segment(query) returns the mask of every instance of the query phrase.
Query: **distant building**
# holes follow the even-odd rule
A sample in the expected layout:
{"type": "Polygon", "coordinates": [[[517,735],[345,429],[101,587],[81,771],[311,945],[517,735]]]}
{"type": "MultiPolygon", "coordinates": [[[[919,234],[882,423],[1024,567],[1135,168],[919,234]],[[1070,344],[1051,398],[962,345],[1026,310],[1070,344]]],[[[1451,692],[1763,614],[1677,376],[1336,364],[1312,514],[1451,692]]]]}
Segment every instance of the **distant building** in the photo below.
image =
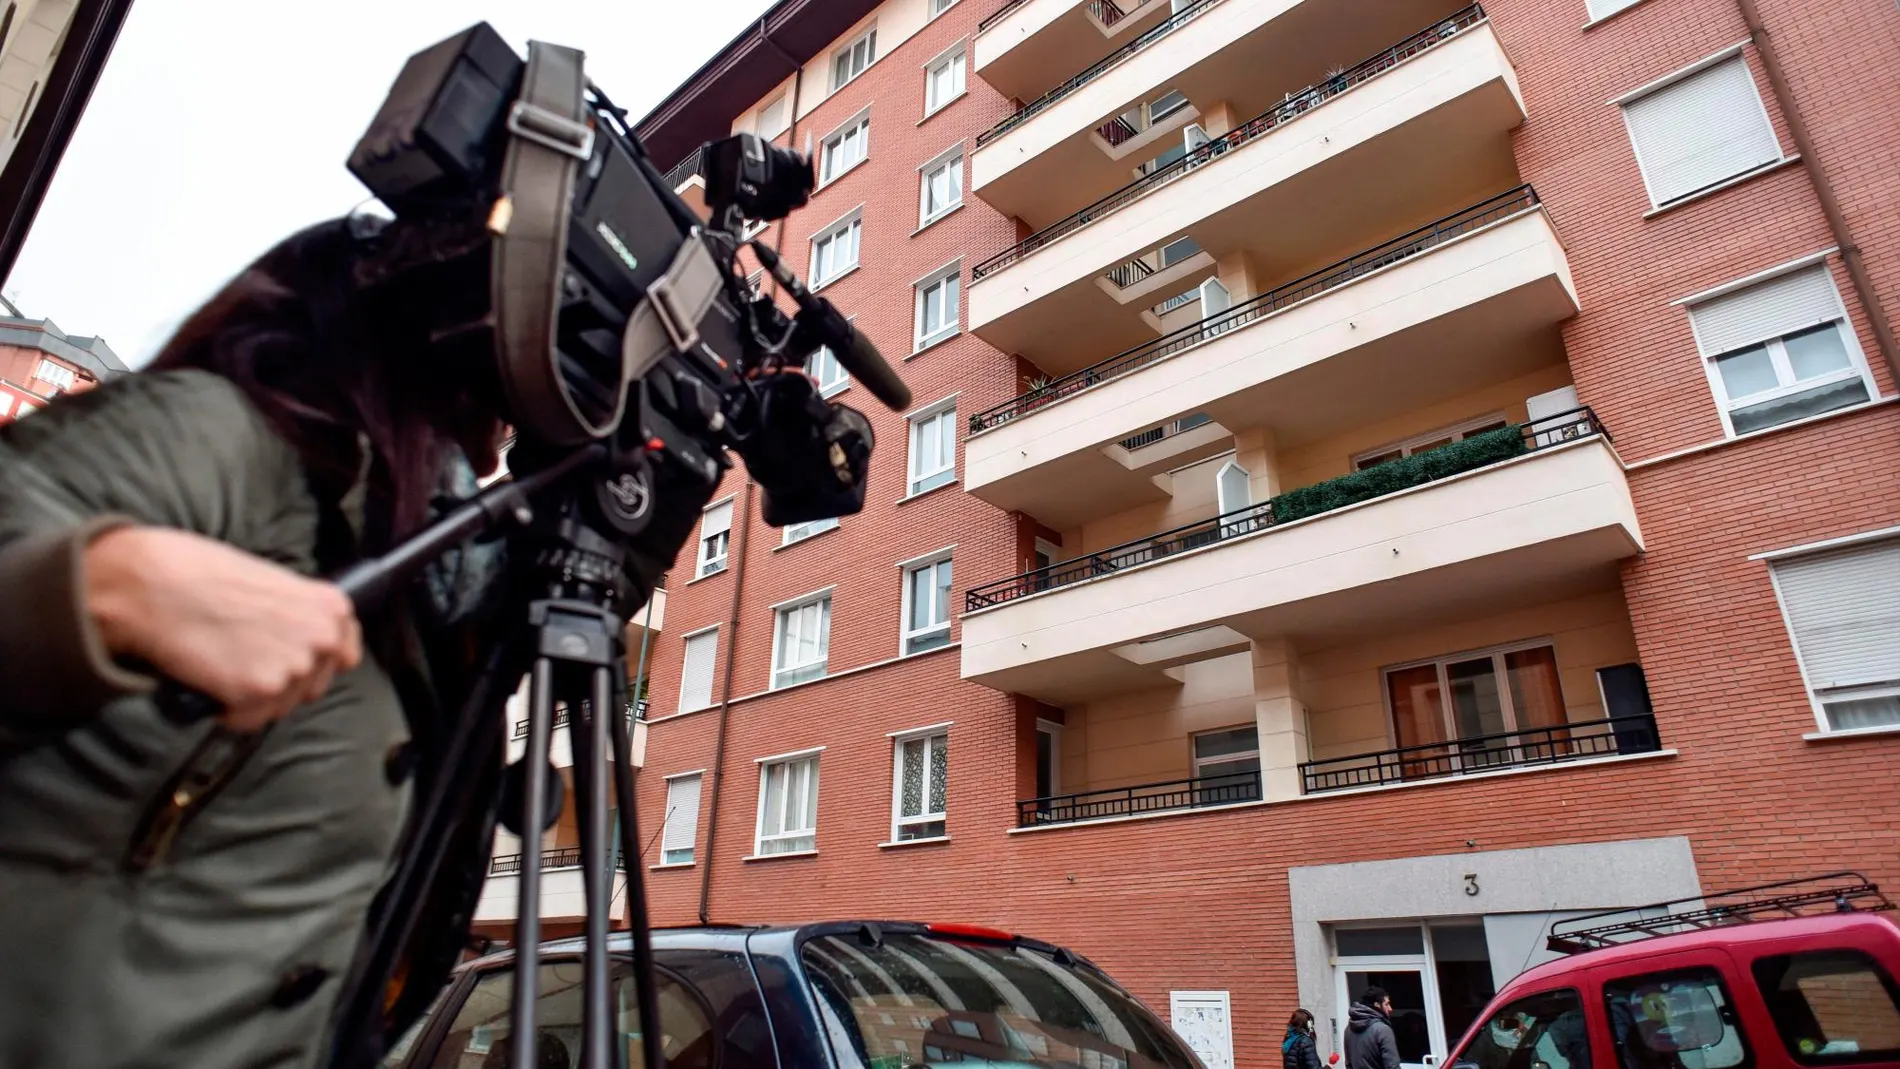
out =
{"type": "Polygon", "coordinates": [[[101,337],[70,337],[49,320],[20,317],[9,303],[0,317],[0,425],[30,412],[62,393],[87,391],[102,381],[130,370],[101,337]]]}

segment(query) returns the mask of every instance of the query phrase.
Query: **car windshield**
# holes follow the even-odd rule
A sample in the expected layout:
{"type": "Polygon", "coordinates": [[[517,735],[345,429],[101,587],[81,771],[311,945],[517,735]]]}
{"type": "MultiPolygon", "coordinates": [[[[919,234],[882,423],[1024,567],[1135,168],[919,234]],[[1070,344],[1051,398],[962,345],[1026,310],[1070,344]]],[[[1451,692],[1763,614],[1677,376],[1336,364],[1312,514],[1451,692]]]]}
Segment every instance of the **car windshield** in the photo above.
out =
{"type": "Polygon", "coordinates": [[[1199,1069],[1186,1047],[1139,1002],[1088,967],[1060,964],[1049,954],[1023,947],[891,932],[876,947],[855,936],[824,936],[806,942],[802,955],[841,1065],[888,1069],[955,1064],[962,1066],[1060,1066],[1093,1069],[1199,1069]]]}

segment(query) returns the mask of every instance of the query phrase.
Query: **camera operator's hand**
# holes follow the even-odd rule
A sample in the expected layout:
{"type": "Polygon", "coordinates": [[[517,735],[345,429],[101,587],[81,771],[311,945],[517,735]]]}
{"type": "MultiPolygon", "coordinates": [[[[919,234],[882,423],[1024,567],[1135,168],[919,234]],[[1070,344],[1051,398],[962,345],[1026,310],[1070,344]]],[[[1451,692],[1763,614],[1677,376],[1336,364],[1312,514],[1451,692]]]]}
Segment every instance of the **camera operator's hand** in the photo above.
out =
{"type": "Polygon", "coordinates": [[[222,723],[233,730],[252,732],[327,692],[334,674],[356,668],[362,657],[361,633],[351,602],[339,589],[195,533],[155,527],[125,527],[100,535],[84,551],[85,602],[110,655],[137,658],[172,680],[217,700],[224,708],[222,723]]]}

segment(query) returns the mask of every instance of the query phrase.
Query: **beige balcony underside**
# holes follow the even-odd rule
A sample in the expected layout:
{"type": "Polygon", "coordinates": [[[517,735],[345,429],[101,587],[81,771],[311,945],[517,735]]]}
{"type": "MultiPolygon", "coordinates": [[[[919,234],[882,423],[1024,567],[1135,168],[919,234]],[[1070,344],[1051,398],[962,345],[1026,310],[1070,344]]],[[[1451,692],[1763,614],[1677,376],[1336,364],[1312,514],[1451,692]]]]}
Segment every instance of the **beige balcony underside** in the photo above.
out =
{"type": "Polygon", "coordinates": [[[970,437],[965,444],[965,484],[978,497],[1064,530],[1171,494],[1164,472],[1232,445],[1220,427],[1204,427],[1131,452],[1114,444],[1144,430],[1191,413],[1205,412],[1223,427],[1269,427],[1285,449],[1520,375],[1553,360],[1551,329],[1579,309],[1561,244],[1543,211],[1533,209],[1225,333],[1179,353],[970,437]]]}
{"type": "Polygon", "coordinates": [[[994,347],[1027,356],[1052,375],[1074,370],[1155,335],[1140,317],[1141,305],[1119,303],[1098,280],[1108,269],[1183,235],[1192,236],[1214,260],[1244,252],[1263,285],[1290,279],[1514,186],[1518,183],[1508,135],[1524,118],[1513,75],[1488,25],[1479,26],[1320,106],[1284,126],[1147,193],[1119,210],[1060,238],[971,285],[968,296],[970,327],[994,347]]]}
{"type": "Polygon", "coordinates": [[[974,73],[1006,96],[1025,101],[1038,97],[1097,58],[1119,48],[1167,19],[1172,12],[1168,0],[1148,0],[1136,8],[1134,0],[1117,0],[1125,7],[1135,7],[1131,14],[1108,28],[1089,14],[1087,0],[1028,0],[977,36],[974,45],[974,73]]]}
{"type": "MultiPolygon", "coordinates": [[[[577,867],[542,872],[540,915],[544,921],[585,919],[586,915],[583,870],[577,867]]],[[[490,923],[513,920],[518,914],[519,874],[492,874],[486,881],[473,918],[476,923],[490,923]]],[[[627,875],[618,871],[613,874],[612,901],[617,907],[624,903],[627,875]]],[[[517,842],[507,853],[520,849],[517,842]]]]}
{"type": "Polygon", "coordinates": [[[966,615],[963,622],[962,677],[1058,705],[1174,681],[1164,669],[1183,660],[1180,650],[1131,645],[1160,637],[1168,647],[1207,646],[1184,659],[1225,653],[1239,638],[1290,636],[1300,641],[1398,626],[1600,584],[1604,568],[1642,549],[1640,530],[1620,462],[1607,443],[1596,439],[1550,448],[1485,469],[966,615]],[[1199,638],[1183,634],[1198,628],[1220,628],[1199,638]]]}
{"type": "MultiPolygon", "coordinates": [[[[1202,112],[1224,102],[1242,119],[1257,115],[1336,70],[1354,66],[1450,14],[1460,5],[1448,0],[1224,0],[978,148],[971,155],[971,191],[1004,212],[1039,228],[1127,182],[1132,164],[1154,153],[1120,161],[1094,131],[1109,119],[1172,91],[1180,91],[1202,112]]],[[[1059,55],[1035,39],[1022,48],[1038,85],[1017,97],[1028,102],[1132,39],[1118,35],[1088,51],[1059,55]]],[[[1062,4],[1062,0],[1032,0],[1009,18],[1027,20],[1062,4]]],[[[1052,34],[1077,20],[1094,25],[1079,5],[1050,24],[1052,34]]],[[[978,39],[979,57],[986,40],[1004,32],[1009,19],[978,39]]]]}

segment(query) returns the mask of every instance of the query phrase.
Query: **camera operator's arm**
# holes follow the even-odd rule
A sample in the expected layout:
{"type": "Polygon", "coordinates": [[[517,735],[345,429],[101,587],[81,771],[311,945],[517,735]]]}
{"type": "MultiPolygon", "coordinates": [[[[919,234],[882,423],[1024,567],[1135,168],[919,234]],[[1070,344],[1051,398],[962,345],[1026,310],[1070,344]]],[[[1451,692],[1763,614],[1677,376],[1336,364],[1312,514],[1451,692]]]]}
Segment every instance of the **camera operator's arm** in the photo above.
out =
{"type": "Polygon", "coordinates": [[[232,726],[255,727],[323,691],[333,673],[354,667],[362,653],[349,602],[333,587],[299,574],[315,567],[311,560],[268,561],[242,551],[246,545],[282,544],[285,530],[315,530],[316,518],[296,456],[227,381],[203,373],[175,372],[116,382],[87,396],[71,397],[9,427],[0,441],[0,585],[12,603],[0,617],[0,664],[11,668],[7,700],[0,704],[0,739],[48,735],[93,715],[109,700],[150,689],[156,671],[222,701],[232,726]]]}

